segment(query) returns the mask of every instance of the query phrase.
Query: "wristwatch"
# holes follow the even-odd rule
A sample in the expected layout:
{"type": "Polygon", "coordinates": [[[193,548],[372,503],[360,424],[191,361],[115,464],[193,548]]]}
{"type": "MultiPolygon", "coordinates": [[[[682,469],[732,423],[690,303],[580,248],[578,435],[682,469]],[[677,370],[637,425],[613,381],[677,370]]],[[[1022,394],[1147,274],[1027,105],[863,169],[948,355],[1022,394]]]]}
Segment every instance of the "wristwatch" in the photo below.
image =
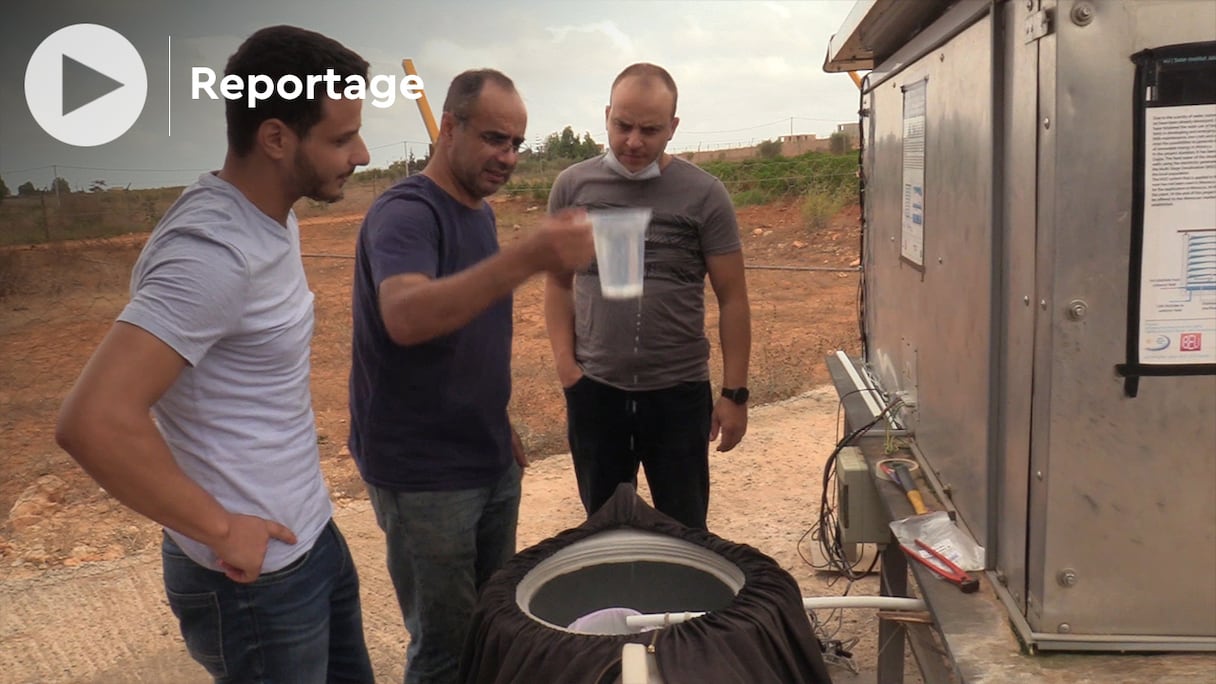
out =
{"type": "Polygon", "coordinates": [[[746,404],[750,395],[749,390],[745,387],[731,389],[724,387],[721,390],[721,395],[737,404],[742,405],[746,404]]]}

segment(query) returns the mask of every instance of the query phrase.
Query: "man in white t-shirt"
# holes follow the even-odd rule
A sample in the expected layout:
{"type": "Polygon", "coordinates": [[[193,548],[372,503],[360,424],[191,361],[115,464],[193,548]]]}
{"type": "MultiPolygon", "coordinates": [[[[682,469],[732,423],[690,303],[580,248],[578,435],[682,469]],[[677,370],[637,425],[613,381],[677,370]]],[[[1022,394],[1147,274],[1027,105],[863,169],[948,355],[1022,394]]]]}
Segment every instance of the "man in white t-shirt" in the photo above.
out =
{"type": "MultiPolygon", "coordinates": [[[[189,186],[153,231],[133,270],[130,301],[90,359],[60,411],[57,442],[114,497],[166,528],[162,551],[166,592],[190,653],[217,681],[370,682],[374,680],[363,634],[357,575],[348,548],[332,520],[332,507],[320,468],[309,381],[313,304],[300,256],[299,230],[291,205],[302,196],[325,202],[340,199],[344,182],[369,156],[360,134],[362,100],[330,98],[319,92],[317,99],[271,97],[250,108],[243,99],[226,102],[228,149],[223,168],[189,186]]],[[[225,75],[305,78],[332,69],[340,76],[367,77],[368,62],[336,41],[311,31],[281,25],[256,32],[230,57],[225,75]]]]}

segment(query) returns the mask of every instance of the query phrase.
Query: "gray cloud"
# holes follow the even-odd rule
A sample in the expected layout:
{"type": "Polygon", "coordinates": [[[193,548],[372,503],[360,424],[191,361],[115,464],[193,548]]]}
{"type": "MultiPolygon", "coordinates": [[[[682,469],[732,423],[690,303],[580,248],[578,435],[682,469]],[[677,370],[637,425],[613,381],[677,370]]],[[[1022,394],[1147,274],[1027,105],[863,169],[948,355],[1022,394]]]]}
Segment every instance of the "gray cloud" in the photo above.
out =
{"type": "MultiPolygon", "coordinates": [[[[510,4],[480,0],[391,3],[361,0],[332,3],[315,0],[268,0],[254,4],[230,0],[201,4],[131,0],[105,4],[75,0],[54,0],[32,4],[0,21],[0,172],[11,189],[26,179],[7,171],[55,165],[135,169],[211,169],[223,162],[223,103],[189,99],[189,66],[206,65],[219,70],[242,39],[261,26],[288,22],[330,34],[370,60],[372,72],[402,76],[401,59],[412,58],[424,79],[432,109],[438,111],[451,78],[464,69],[487,66],[501,69],[515,80],[529,108],[528,140],[533,142],[568,125],[604,142],[603,110],[612,78],[628,63],[651,60],[671,70],[680,87],[680,126],[671,149],[755,142],[793,132],[828,135],[836,124],[856,119],[857,92],[847,75],[823,74],[821,66],[829,37],[846,18],[853,0],[663,2],[531,0],[510,4]],[[135,129],[107,146],[85,150],[58,144],[40,131],[25,108],[22,81],[25,61],[40,39],[56,28],[81,21],[107,22],[133,41],[143,56],[149,73],[149,101],[135,129]],[[171,101],[168,84],[167,38],[173,36],[171,101]],[[168,136],[170,102],[172,106],[172,137],[168,136]]],[[[389,110],[364,107],[364,135],[375,166],[385,166],[413,149],[423,155],[427,135],[415,103],[400,98],[389,110]]],[[[111,184],[154,185],[189,181],[192,171],[134,172],[109,171],[111,184]]],[[[62,172],[75,187],[107,171],[62,172]]]]}

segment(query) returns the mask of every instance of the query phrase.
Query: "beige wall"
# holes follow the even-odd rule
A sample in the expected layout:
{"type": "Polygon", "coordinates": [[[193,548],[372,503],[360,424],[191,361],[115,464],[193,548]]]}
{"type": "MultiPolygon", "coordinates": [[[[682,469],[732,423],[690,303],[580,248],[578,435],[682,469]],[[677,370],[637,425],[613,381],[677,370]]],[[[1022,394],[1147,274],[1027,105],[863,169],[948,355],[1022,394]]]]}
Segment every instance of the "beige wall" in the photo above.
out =
{"type": "MultiPolygon", "coordinates": [[[[677,153],[678,156],[698,164],[716,161],[740,161],[759,157],[758,146],[748,146],[735,148],[698,151],[688,151],[677,153]]],[[[800,134],[791,136],[781,136],[781,157],[792,157],[811,152],[830,152],[830,139],[820,139],[814,134],[800,134]]],[[[851,148],[856,149],[856,138],[850,138],[851,148]]]]}

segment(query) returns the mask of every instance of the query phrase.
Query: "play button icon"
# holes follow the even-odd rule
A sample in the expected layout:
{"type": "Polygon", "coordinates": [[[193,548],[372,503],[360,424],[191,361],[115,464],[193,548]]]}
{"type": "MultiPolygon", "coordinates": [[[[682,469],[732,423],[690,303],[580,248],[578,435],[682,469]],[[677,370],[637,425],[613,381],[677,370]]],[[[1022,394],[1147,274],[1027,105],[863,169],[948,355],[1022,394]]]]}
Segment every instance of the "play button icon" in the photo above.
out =
{"type": "Polygon", "coordinates": [[[83,147],[92,147],[110,142],[125,133],[141,115],[147,94],[147,77],[143,61],[134,46],[116,31],[96,24],[75,24],[58,30],[42,41],[29,60],[25,76],[26,101],[35,120],[51,136],[66,144],[83,147]]]}
{"type": "Polygon", "coordinates": [[[124,84],[93,69],[65,54],[62,57],[62,117],[123,86],[124,84]]]}

